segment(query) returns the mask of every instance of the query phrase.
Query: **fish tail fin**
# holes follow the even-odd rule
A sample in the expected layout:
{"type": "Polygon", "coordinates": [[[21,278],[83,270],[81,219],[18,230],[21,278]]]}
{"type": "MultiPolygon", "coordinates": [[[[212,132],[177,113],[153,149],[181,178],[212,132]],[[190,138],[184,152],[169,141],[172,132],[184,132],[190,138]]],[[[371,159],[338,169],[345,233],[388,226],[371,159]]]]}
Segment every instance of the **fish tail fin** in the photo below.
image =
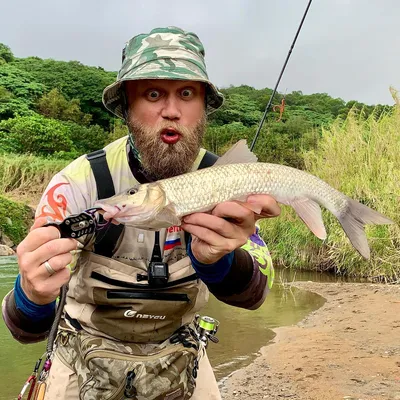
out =
{"type": "Polygon", "coordinates": [[[393,221],[382,214],[348,197],[345,209],[344,207],[337,217],[350,241],[357,251],[366,259],[370,259],[370,251],[365,232],[363,227],[367,224],[382,225],[395,223],[393,221]]]}

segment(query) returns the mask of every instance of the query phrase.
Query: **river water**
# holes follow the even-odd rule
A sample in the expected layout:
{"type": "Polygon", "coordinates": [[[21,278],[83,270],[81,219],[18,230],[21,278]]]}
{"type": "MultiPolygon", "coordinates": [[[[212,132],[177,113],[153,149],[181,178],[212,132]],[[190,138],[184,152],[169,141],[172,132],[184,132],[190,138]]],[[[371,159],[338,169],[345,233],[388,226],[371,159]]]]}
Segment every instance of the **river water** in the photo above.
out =
{"type": "MultiPolygon", "coordinates": [[[[261,347],[268,344],[274,337],[273,328],[295,324],[301,320],[308,314],[322,306],[325,301],[321,296],[292,288],[287,283],[294,279],[293,273],[283,271],[277,273],[276,283],[262,306],[257,310],[251,311],[229,306],[218,301],[212,295],[208,304],[203,311],[202,315],[208,315],[220,321],[220,327],[217,335],[219,343],[209,343],[208,354],[219,381],[237,369],[249,364],[256,356],[261,347]]],[[[0,320],[0,400],[7,400],[16,399],[18,393],[26,379],[32,371],[35,361],[44,353],[45,343],[23,345],[12,339],[3,321],[0,320]]],[[[18,269],[15,257],[0,257],[0,296],[1,300],[13,286],[18,269]]],[[[295,280],[332,281],[336,279],[328,275],[323,275],[316,273],[296,273],[295,280]]]]}

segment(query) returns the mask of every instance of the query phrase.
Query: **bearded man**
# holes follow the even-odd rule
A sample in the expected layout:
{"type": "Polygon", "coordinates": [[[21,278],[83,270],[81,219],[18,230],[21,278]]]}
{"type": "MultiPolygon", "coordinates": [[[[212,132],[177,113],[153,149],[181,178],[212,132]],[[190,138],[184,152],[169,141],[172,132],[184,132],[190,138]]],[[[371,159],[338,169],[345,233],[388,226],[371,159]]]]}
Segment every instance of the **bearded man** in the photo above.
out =
{"type": "Polygon", "coordinates": [[[257,216],[244,202],[227,202],[217,205],[211,213],[197,213],[187,216],[181,226],[154,232],[121,225],[100,233],[91,241],[83,244],[71,238],[60,238],[59,230],[53,226],[45,226],[51,221],[61,221],[69,215],[91,208],[96,200],[126,191],[135,185],[182,174],[213,164],[204,160],[211,155],[201,148],[207,115],[222,105],[223,97],[207,76],[203,46],[196,34],[174,27],[153,29],[150,33],[136,36],[127,43],[123,51],[122,65],[115,83],[104,89],[103,101],[106,108],[127,123],[129,135],[110,144],[101,150],[78,158],[52,179],[38,206],[34,226],[17,250],[20,271],[13,290],[7,295],[3,304],[3,317],[13,336],[23,344],[45,339],[54,320],[57,297],[63,285],[68,284],[67,298],[58,332],[52,366],[46,381],[46,399],[190,399],[221,399],[218,387],[204,348],[195,332],[194,315],[207,303],[209,290],[220,300],[233,306],[254,309],[262,304],[273,279],[272,263],[265,244],[258,235],[255,222],[258,218],[278,216],[280,210],[276,202],[268,196],[261,195],[248,197],[247,203],[255,203],[263,210],[257,216]],[[151,267],[158,246],[163,251],[156,263],[165,272],[164,281],[153,280],[151,267]]]}

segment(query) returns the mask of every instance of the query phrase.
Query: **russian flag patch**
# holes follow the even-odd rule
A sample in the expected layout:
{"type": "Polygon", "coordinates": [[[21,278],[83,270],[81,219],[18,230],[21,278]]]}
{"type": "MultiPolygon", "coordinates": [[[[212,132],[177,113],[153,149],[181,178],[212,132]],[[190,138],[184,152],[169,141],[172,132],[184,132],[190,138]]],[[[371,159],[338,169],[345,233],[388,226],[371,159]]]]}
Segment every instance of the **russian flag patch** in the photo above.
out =
{"type": "Polygon", "coordinates": [[[183,243],[181,243],[180,232],[182,229],[179,227],[169,227],[167,231],[167,235],[166,240],[164,244],[164,251],[167,251],[172,249],[177,246],[179,246],[183,243]]]}

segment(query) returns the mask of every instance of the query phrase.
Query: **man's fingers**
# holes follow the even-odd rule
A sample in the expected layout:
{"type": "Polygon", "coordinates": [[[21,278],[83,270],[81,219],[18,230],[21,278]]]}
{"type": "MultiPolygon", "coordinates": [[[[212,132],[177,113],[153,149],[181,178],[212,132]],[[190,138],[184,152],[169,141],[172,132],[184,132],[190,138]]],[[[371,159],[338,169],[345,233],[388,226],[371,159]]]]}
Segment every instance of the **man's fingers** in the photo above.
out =
{"type": "Polygon", "coordinates": [[[252,195],[247,198],[246,202],[255,205],[260,206],[261,210],[260,214],[254,216],[256,219],[276,217],[280,215],[281,210],[279,205],[276,200],[272,197],[268,195],[252,195]]]}
{"type": "Polygon", "coordinates": [[[42,280],[36,283],[31,289],[29,293],[25,292],[28,297],[32,301],[37,304],[41,305],[51,303],[59,294],[61,286],[69,282],[70,276],[70,272],[68,268],[63,268],[56,273],[45,280],[42,280]]]}
{"type": "Polygon", "coordinates": [[[49,224],[49,218],[47,217],[39,217],[34,220],[34,223],[30,229],[30,232],[34,230],[47,224],[48,222],[49,224]]]}
{"type": "Polygon", "coordinates": [[[35,250],[43,244],[55,239],[59,239],[61,236],[60,231],[56,227],[52,226],[46,227],[38,227],[30,232],[24,240],[20,244],[17,249],[17,253],[21,253],[30,252],[35,250]]]}
{"type": "Polygon", "coordinates": [[[232,239],[228,240],[212,230],[202,226],[187,224],[182,224],[182,228],[187,232],[196,237],[201,241],[205,243],[211,247],[227,253],[238,247],[236,240],[232,239]]]}
{"type": "Polygon", "coordinates": [[[66,268],[66,267],[72,260],[72,253],[65,253],[51,258],[40,265],[40,266],[37,270],[37,276],[43,278],[47,278],[56,274],[60,271],[66,268]],[[46,265],[47,262],[47,267],[46,265]]]}
{"type": "Polygon", "coordinates": [[[56,256],[66,254],[64,253],[70,254],[69,252],[77,249],[77,241],[73,239],[56,239],[45,243],[38,248],[33,251],[29,252],[25,251],[22,246],[17,248],[19,266],[22,273],[36,269],[42,264],[46,261],[56,256]]]}
{"type": "Polygon", "coordinates": [[[228,239],[235,237],[235,230],[231,223],[224,219],[217,216],[204,213],[194,213],[184,218],[184,224],[189,224],[200,227],[205,228],[211,232],[216,233],[221,236],[228,239]]]}
{"type": "Polygon", "coordinates": [[[214,215],[222,218],[226,218],[233,219],[239,222],[243,222],[253,218],[253,213],[248,207],[244,207],[240,202],[234,201],[231,201],[218,204],[216,206],[212,211],[212,215],[214,215]]]}

